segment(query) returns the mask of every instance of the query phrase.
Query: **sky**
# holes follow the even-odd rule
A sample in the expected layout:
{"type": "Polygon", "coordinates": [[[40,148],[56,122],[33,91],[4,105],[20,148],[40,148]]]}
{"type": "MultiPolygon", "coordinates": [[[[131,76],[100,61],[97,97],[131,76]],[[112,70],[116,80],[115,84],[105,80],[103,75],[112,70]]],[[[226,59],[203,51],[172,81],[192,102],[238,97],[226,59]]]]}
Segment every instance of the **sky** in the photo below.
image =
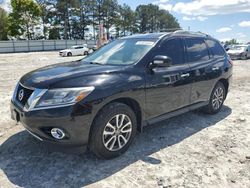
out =
{"type": "Polygon", "coordinates": [[[162,9],[167,10],[177,18],[180,25],[182,29],[187,30],[190,28],[191,31],[200,31],[208,34],[218,39],[223,41],[228,40],[235,38],[240,42],[250,42],[250,0],[117,0],[121,4],[125,3],[129,5],[134,9],[141,4],[148,4],[150,3],[158,5],[162,9]]]}
{"type": "MultiPolygon", "coordinates": [[[[167,10],[177,18],[180,25],[182,29],[187,30],[190,28],[191,31],[200,31],[208,34],[218,39],[223,41],[228,40],[235,38],[240,42],[250,42],[250,0],[118,0],[119,4],[125,3],[129,5],[134,9],[141,4],[148,4],[150,3],[158,5],[162,9],[167,10]]],[[[0,0],[0,6],[7,8],[10,0],[0,0]]]]}

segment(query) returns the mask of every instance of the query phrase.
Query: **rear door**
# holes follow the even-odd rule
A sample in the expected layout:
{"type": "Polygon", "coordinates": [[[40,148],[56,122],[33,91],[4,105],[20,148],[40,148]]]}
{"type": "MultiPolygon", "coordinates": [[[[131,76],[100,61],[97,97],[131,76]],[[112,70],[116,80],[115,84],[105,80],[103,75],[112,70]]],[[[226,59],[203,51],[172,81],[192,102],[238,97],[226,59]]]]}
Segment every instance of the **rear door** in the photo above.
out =
{"type": "Polygon", "coordinates": [[[81,55],[85,52],[83,52],[83,47],[79,46],[76,48],[76,51],[77,55],[81,55]]]}
{"type": "Polygon", "coordinates": [[[184,56],[184,46],[182,38],[172,38],[165,41],[157,48],[153,54],[153,56],[160,55],[169,56],[172,60],[172,65],[168,67],[158,67],[151,70],[146,74],[146,112],[148,117],[151,118],[164,114],[189,105],[190,103],[190,92],[191,86],[189,77],[190,73],[189,65],[185,63],[184,56]]]}
{"type": "MultiPolygon", "coordinates": [[[[215,57],[209,49],[204,39],[204,38],[191,37],[187,37],[186,39],[185,37],[186,51],[186,58],[191,70],[190,79],[192,80],[191,95],[190,100],[192,105],[193,104],[208,101],[213,88],[217,80],[215,79],[219,77],[220,71],[220,67],[223,66],[223,61],[220,61],[224,58],[219,57],[215,58],[215,57]]],[[[207,41],[211,44],[214,45],[214,41],[210,40],[212,41],[207,41]]]]}

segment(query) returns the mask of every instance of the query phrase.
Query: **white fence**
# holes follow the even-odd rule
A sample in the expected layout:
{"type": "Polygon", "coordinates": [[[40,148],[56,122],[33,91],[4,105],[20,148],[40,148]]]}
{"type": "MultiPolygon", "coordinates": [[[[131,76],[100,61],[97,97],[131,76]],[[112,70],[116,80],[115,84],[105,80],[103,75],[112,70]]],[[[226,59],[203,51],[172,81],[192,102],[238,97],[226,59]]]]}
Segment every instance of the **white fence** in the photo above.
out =
{"type": "Polygon", "coordinates": [[[45,51],[59,50],[68,48],[74,45],[78,45],[87,44],[90,48],[94,46],[97,43],[93,40],[20,40],[18,41],[0,41],[0,53],[6,53],[25,52],[45,51]]]}

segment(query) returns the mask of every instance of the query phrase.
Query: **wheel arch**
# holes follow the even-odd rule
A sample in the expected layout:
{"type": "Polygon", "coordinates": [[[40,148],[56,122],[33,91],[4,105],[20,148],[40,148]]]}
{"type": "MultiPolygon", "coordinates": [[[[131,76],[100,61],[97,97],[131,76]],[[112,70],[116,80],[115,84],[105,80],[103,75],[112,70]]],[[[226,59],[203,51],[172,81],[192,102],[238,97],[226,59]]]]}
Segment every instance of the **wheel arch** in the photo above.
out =
{"type": "Polygon", "coordinates": [[[223,78],[217,81],[220,82],[224,85],[224,86],[226,90],[226,95],[227,97],[229,87],[229,83],[228,79],[223,78]]]}
{"type": "Polygon", "coordinates": [[[137,131],[141,132],[142,126],[142,110],[140,104],[134,99],[126,97],[122,97],[120,98],[114,99],[108,102],[99,109],[96,114],[92,122],[89,133],[89,139],[91,136],[92,130],[92,126],[96,118],[103,108],[113,103],[121,103],[126,105],[130,107],[133,111],[136,117],[137,123],[137,131]]]}

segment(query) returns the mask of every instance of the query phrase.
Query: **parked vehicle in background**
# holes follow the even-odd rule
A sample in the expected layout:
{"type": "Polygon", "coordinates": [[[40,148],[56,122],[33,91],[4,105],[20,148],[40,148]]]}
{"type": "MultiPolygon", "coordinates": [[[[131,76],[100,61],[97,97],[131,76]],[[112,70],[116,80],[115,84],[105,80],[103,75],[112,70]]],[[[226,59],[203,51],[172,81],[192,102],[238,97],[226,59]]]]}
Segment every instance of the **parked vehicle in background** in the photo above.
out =
{"type": "Polygon", "coordinates": [[[230,46],[226,44],[223,45],[223,46],[226,51],[228,51],[230,48],[230,46]]]}
{"type": "Polygon", "coordinates": [[[249,58],[250,58],[250,45],[232,45],[234,46],[230,46],[230,48],[227,52],[228,54],[231,58],[232,59],[240,59],[245,60],[249,58]]]}
{"type": "Polygon", "coordinates": [[[98,156],[102,158],[113,158],[125,152],[132,142],[137,130],[141,131],[144,126],[196,109],[201,108],[205,113],[214,114],[219,112],[227,95],[232,75],[232,63],[230,58],[217,40],[205,34],[180,31],[169,33],[154,33],[131,36],[115,40],[104,46],[96,52],[81,60],[53,65],[33,71],[23,76],[17,84],[11,103],[11,112],[13,120],[20,121],[29,132],[39,140],[75,146],[88,144],[90,149],[98,156]]]}
{"type": "Polygon", "coordinates": [[[89,49],[86,44],[84,45],[72,46],[72,47],[68,49],[62,50],[59,52],[59,55],[63,57],[68,56],[86,55],[90,54],[89,53],[89,49]]]}

